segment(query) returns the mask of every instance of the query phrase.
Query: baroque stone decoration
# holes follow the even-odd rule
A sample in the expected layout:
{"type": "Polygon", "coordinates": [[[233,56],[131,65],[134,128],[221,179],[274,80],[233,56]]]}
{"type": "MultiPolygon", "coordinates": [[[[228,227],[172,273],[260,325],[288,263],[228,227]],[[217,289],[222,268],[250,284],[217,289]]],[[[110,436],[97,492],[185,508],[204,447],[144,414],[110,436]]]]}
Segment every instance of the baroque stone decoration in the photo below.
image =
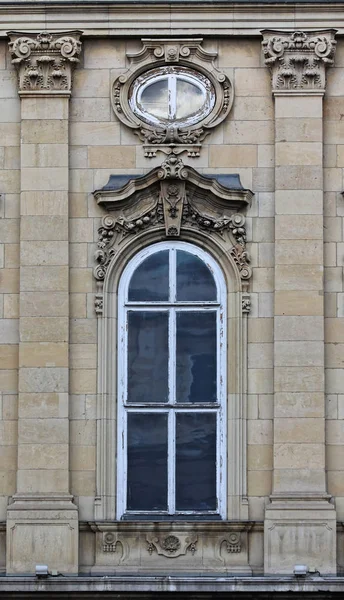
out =
{"type": "Polygon", "coordinates": [[[13,32],[8,33],[10,38],[9,47],[13,65],[18,69],[19,95],[70,95],[72,82],[72,71],[79,61],[79,56],[81,49],[80,38],[82,31],[74,31],[58,33],[51,33],[46,31],[36,34],[13,32]]]}
{"type": "Polygon", "coordinates": [[[267,30],[262,32],[264,39],[262,43],[265,63],[272,73],[272,86],[273,92],[296,92],[300,90],[310,92],[324,92],[326,83],[326,67],[333,65],[336,46],[335,36],[336,30],[331,29],[319,31],[309,32],[297,31],[293,32],[271,31],[267,30]]]}
{"type": "Polygon", "coordinates": [[[179,534],[179,537],[171,534],[166,536],[157,536],[153,534],[146,534],[147,548],[147,552],[151,555],[155,552],[160,555],[170,558],[175,558],[179,556],[185,555],[189,550],[193,556],[196,552],[197,536],[191,532],[184,534],[179,534]]]}
{"type": "MultiPolygon", "coordinates": [[[[252,197],[251,191],[242,189],[239,179],[234,180],[235,189],[228,189],[220,181],[229,183],[224,175],[217,178],[204,177],[190,167],[185,166],[181,158],[173,155],[165,160],[160,167],[154,169],[146,175],[131,179],[128,175],[125,186],[116,189],[116,177],[111,177],[107,186],[93,193],[99,205],[111,210],[111,214],[105,215],[98,230],[97,249],[95,253],[96,266],[94,270],[94,276],[100,285],[95,300],[95,310],[98,315],[102,315],[103,303],[101,289],[109,266],[116,253],[116,249],[128,236],[139,235],[147,231],[163,229],[166,238],[178,238],[185,230],[195,230],[219,237],[230,236],[231,245],[230,254],[243,282],[247,281],[251,278],[250,258],[246,248],[245,216],[238,209],[247,207],[252,197]]],[[[247,297],[242,311],[248,312],[250,305],[247,297]]]]}
{"type": "Polygon", "coordinates": [[[186,152],[190,158],[200,156],[201,143],[211,130],[223,121],[229,113],[232,106],[234,95],[232,82],[227,75],[218,70],[215,64],[217,52],[209,52],[202,48],[202,38],[186,39],[154,39],[144,38],[142,42],[142,49],[135,53],[127,53],[130,65],[127,71],[115,79],[111,92],[111,98],[113,109],[119,120],[134,131],[143,143],[144,155],[149,158],[156,156],[156,152],[160,151],[166,154],[178,154],[186,152]],[[163,126],[155,126],[146,122],[133,112],[130,102],[132,86],[139,76],[153,69],[168,67],[173,65],[191,69],[193,73],[199,74],[200,79],[207,78],[212,86],[213,106],[210,112],[205,116],[191,125],[180,126],[174,124],[163,126]]]}

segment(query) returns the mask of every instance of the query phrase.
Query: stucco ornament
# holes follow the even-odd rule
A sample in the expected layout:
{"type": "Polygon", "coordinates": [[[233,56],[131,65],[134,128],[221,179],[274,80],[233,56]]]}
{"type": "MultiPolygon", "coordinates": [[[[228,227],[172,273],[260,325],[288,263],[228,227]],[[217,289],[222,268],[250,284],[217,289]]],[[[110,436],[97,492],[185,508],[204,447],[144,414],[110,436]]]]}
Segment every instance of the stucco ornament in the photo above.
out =
{"type": "Polygon", "coordinates": [[[69,96],[71,92],[72,76],[72,71],[79,61],[78,57],[81,51],[81,45],[80,38],[82,31],[74,31],[58,33],[51,33],[44,31],[38,34],[32,34],[16,32],[8,32],[10,38],[9,47],[12,58],[12,62],[18,70],[19,90],[19,95],[64,95],[69,96]]]}
{"type": "MultiPolygon", "coordinates": [[[[156,39],[142,39],[142,49],[135,53],[126,53],[131,65],[128,70],[116,78],[112,85],[111,98],[113,109],[119,120],[134,131],[143,143],[144,153],[147,158],[156,156],[157,150],[169,154],[178,154],[186,152],[190,158],[199,156],[202,142],[211,129],[223,121],[230,111],[233,101],[233,86],[228,76],[218,70],[214,63],[218,53],[205,51],[202,47],[202,38],[192,39],[156,39]],[[145,112],[140,103],[140,91],[159,81],[179,78],[189,90],[198,88],[199,96],[203,88],[204,98],[203,109],[196,110],[188,117],[177,112],[175,99],[175,112],[169,111],[165,119],[158,116],[162,114],[161,103],[151,122],[145,118],[145,112]]],[[[162,93],[168,104],[173,96],[173,90],[167,89],[162,93]]],[[[187,92],[184,88],[181,97],[185,97],[187,92]]],[[[155,101],[151,96],[150,102],[155,101]]]]}
{"type": "Polygon", "coordinates": [[[265,62],[272,74],[272,87],[274,92],[283,91],[295,92],[299,91],[320,92],[325,90],[326,82],[326,67],[333,66],[336,46],[335,36],[336,30],[331,29],[322,31],[308,32],[299,31],[291,32],[271,31],[267,30],[262,32],[264,39],[262,43],[265,62]]]}
{"type": "Polygon", "coordinates": [[[179,533],[178,538],[176,535],[158,536],[151,534],[146,534],[147,548],[147,552],[151,555],[155,552],[160,555],[170,558],[174,558],[186,554],[189,550],[193,555],[196,551],[197,537],[192,531],[185,534],[179,533]]]}

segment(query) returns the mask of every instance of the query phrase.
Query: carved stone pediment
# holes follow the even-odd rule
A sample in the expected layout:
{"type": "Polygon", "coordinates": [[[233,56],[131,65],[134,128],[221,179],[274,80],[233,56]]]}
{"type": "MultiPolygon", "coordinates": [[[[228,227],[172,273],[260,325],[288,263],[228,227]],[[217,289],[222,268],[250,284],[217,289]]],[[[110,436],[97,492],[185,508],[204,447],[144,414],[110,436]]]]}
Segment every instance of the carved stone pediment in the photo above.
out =
{"type": "Polygon", "coordinates": [[[336,45],[334,38],[336,30],[330,29],[321,31],[307,32],[299,31],[291,32],[266,30],[261,32],[264,38],[262,44],[265,63],[272,73],[272,84],[273,92],[300,92],[324,92],[326,83],[326,68],[333,65],[336,45]]]}
{"type": "MultiPolygon", "coordinates": [[[[161,166],[154,169],[144,176],[111,176],[108,184],[101,189],[94,192],[97,203],[109,212],[103,217],[101,226],[98,230],[98,246],[95,256],[97,265],[94,270],[94,276],[100,282],[104,280],[109,265],[118,247],[130,236],[138,235],[144,232],[163,230],[167,238],[178,238],[184,231],[198,231],[215,237],[228,239],[230,253],[242,280],[249,280],[251,273],[246,245],[245,216],[240,211],[250,205],[252,191],[242,188],[238,175],[220,175],[212,177],[203,176],[191,167],[185,165],[179,157],[172,156],[164,161],[161,166]]],[[[96,312],[101,313],[102,308],[100,298],[96,299],[96,312]]],[[[245,313],[249,308],[249,303],[245,302],[245,313]]]]}
{"type": "Polygon", "coordinates": [[[202,45],[202,38],[190,39],[152,39],[144,38],[142,42],[142,49],[135,53],[126,53],[130,63],[128,70],[115,79],[112,87],[111,98],[113,109],[119,120],[134,131],[143,143],[145,157],[155,157],[157,150],[169,154],[179,154],[187,151],[189,157],[199,157],[202,142],[211,129],[220,123],[227,117],[233,102],[233,86],[228,76],[218,70],[214,63],[218,53],[205,51],[202,45]],[[133,110],[133,89],[136,83],[150,72],[157,80],[165,73],[179,68],[187,69],[203,82],[207,80],[212,100],[212,109],[189,123],[181,123],[178,119],[155,124],[150,123],[141,118],[139,113],[133,110]]]}
{"type": "Polygon", "coordinates": [[[47,31],[35,34],[16,32],[8,32],[10,39],[9,47],[12,58],[12,62],[18,70],[19,95],[71,95],[72,71],[78,62],[81,49],[80,38],[82,31],[70,31],[58,33],[51,33],[47,31]]]}

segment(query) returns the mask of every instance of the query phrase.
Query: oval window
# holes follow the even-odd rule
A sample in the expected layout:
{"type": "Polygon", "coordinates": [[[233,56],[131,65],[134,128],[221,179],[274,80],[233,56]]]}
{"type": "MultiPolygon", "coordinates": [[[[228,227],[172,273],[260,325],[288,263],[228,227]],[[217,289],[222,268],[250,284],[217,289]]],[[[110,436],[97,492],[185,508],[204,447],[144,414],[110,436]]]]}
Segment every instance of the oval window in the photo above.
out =
{"type": "Polygon", "coordinates": [[[154,125],[168,125],[174,123],[180,126],[185,125],[191,125],[204,119],[213,109],[215,102],[215,91],[209,79],[201,74],[183,67],[162,67],[147,72],[136,79],[131,87],[129,104],[133,112],[145,122],[154,125]]]}

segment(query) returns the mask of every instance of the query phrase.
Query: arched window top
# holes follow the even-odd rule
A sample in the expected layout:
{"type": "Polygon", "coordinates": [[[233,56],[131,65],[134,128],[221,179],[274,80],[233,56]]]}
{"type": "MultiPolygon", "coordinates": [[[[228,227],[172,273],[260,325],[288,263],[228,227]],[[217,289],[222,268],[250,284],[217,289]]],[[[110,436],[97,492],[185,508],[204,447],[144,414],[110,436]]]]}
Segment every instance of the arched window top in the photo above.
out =
{"type": "Polygon", "coordinates": [[[193,302],[220,302],[221,289],[224,284],[222,273],[214,260],[203,250],[185,242],[176,242],[172,243],[162,242],[149,247],[140,252],[126,268],[122,278],[122,288],[119,293],[124,293],[126,302],[162,303],[173,304],[193,302]]]}

